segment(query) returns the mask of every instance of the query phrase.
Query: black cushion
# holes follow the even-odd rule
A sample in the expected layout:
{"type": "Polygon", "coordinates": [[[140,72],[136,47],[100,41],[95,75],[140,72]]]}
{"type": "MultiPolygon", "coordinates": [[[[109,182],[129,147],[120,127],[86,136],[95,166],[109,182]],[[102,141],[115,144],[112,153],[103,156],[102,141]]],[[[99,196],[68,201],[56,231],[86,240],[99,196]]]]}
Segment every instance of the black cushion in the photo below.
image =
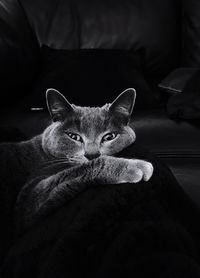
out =
{"type": "Polygon", "coordinates": [[[92,1],[88,0],[56,0],[52,1],[48,0],[21,0],[20,2],[36,36],[40,45],[44,44],[57,49],[92,49],[96,48],[101,49],[132,49],[136,50],[141,47],[146,49],[146,68],[147,74],[155,81],[162,79],[173,67],[176,67],[180,52],[181,9],[179,0],[167,0],[163,1],[157,0],[96,0],[92,1]]]}
{"type": "Polygon", "coordinates": [[[98,49],[88,50],[57,50],[46,47],[43,47],[41,54],[41,67],[39,76],[36,82],[31,95],[24,99],[24,107],[29,108],[34,107],[32,108],[46,107],[45,100],[45,93],[48,88],[55,88],[65,95],[68,100],[74,104],[88,106],[99,106],[112,101],[125,89],[131,87],[135,88],[137,92],[137,96],[136,107],[148,107],[150,108],[156,104],[156,98],[150,89],[143,76],[141,65],[141,51],[136,52],[129,50],[102,50],[98,49]]]}

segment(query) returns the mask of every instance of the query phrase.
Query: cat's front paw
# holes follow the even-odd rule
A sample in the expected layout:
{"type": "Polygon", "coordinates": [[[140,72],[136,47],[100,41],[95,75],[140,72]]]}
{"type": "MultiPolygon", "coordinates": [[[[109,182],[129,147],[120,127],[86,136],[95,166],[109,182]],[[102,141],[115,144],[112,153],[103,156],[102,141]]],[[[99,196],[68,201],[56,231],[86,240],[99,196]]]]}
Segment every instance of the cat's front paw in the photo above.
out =
{"type": "Polygon", "coordinates": [[[154,169],[152,164],[149,162],[141,160],[136,160],[136,167],[141,171],[142,179],[144,179],[144,181],[147,181],[152,177],[154,169]]]}
{"type": "Polygon", "coordinates": [[[142,160],[132,159],[128,159],[128,161],[125,175],[124,176],[124,180],[120,182],[126,182],[137,183],[141,181],[142,180],[147,181],[152,177],[154,169],[152,164],[149,162],[142,160]]]}

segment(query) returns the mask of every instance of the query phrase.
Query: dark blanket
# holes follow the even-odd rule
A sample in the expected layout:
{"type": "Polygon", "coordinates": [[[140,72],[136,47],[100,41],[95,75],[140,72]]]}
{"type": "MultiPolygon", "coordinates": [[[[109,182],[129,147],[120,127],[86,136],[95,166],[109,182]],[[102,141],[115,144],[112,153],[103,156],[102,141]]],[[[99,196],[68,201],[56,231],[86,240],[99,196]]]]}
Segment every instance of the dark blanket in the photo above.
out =
{"type": "Polygon", "coordinates": [[[200,233],[198,222],[200,221],[199,212],[177,183],[170,171],[159,162],[134,145],[126,149],[118,156],[144,158],[152,161],[155,168],[154,174],[150,181],[133,184],[109,185],[92,187],[80,193],[68,202],[57,208],[50,214],[17,237],[15,243],[10,250],[6,258],[0,273],[1,278],[23,277],[52,278],[96,277],[100,278],[113,277],[176,277],[200,277],[199,251],[200,243],[199,237],[200,233]]]}

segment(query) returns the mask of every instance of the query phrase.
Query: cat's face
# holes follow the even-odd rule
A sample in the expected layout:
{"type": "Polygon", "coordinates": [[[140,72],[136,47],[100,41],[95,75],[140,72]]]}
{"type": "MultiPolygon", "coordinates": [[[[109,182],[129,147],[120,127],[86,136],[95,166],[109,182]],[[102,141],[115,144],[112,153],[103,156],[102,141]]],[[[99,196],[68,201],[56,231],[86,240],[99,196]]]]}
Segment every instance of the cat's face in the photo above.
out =
{"type": "Polygon", "coordinates": [[[81,161],[86,161],[97,157],[101,155],[112,155],[120,151],[135,141],[136,136],[132,128],[128,124],[131,113],[134,105],[135,97],[135,89],[128,89],[121,94],[119,96],[112,104],[107,104],[102,107],[81,107],[70,104],[59,92],[53,89],[49,89],[47,92],[47,103],[53,122],[43,133],[43,149],[49,154],[57,158],[65,158],[81,161]]]}

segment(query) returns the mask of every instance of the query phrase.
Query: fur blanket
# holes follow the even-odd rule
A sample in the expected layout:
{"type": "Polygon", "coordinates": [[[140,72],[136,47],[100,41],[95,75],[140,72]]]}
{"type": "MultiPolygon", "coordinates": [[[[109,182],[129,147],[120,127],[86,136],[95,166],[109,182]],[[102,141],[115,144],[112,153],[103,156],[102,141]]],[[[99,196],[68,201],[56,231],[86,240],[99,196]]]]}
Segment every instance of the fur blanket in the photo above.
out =
{"type": "MultiPolygon", "coordinates": [[[[89,187],[64,203],[56,207],[47,215],[35,222],[33,226],[25,229],[20,225],[15,241],[9,251],[1,268],[0,273],[0,278],[55,278],[94,277],[98,278],[125,277],[146,277],[182,277],[200,277],[200,264],[199,260],[200,242],[200,228],[198,224],[200,217],[199,212],[175,180],[169,169],[134,145],[128,148],[119,155],[125,157],[135,157],[149,160],[153,163],[155,170],[154,174],[149,182],[141,182],[137,184],[126,184],[89,187]]],[[[20,222],[20,215],[18,215],[16,223],[20,222]]]]}

